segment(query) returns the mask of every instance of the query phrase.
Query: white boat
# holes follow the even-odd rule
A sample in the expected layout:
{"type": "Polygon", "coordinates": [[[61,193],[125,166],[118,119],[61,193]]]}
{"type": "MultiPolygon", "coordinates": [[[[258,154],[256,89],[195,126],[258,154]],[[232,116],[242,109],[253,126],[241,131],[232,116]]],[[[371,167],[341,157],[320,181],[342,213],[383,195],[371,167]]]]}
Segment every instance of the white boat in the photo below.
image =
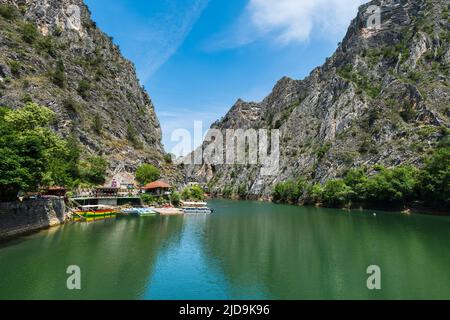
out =
{"type": "Polygon", "coordinates": [[[210,208],[206,207],[186,207],[182,209],[185,214],[210,214],[213,212],[210,208]]]}
{"type": "Polygon", "coordinates": [[[207,203],[205,202],[182,202],[182,207],[183,213],[188,214],[209,214],[213,213],[213,210],[207,207],[207,203]]]}

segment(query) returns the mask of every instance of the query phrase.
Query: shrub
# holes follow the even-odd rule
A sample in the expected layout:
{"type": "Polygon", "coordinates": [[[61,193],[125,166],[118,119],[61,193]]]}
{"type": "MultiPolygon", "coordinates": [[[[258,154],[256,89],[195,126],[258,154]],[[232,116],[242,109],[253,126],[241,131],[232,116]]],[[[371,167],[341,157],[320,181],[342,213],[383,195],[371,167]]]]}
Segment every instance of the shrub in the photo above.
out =
{"type": "Polygon", "coordinates": [[[324,192],[323,188],[321,184],[314,184],[308,192],[309,203],[310,202],[316,204],[321,203],[323,200],[323,192],[324,192]]]}
{"type": "Polygon", "coordinates": [[[417,115],[417,113],[414,109],[412,105],[408,104],[400,111],[400,115],[405,122],[409,122],[414,119],[417,115]]]}
{"type": "Polygon", "coordinates": [[[60,27],[62,26],[57,26],[55,30],[55,36],[60,37],[62,35],[63,31],[64,30],[60,27]]]}
{"type": "Polygon", "coordinates": [[[357,169],[351,169],[346,175],[344,179],[345,184],[351,188],[353,192],[351,200],[357,202],[362,202],[366,200],[367,190],[368,177],[365,169],[361,168],[357,169]]]}
{"type": "Polygon", "coordinates": [[[47,36],[45,36],[38,41],[37,46],[38,49],[45,52],[51,56],[51,57],[55,58],[57,55],[53,41],[51,37],[47,36]]]}
{"type": "Polygon", "coordinates": [[[99,114],[97,112],[94,117],[93,119],[92,128],[97,134],[100,134],[102,132],[103,126],[103,122],[99,114]]]}
{"type": "Polygon", "coordinates": [[[247,186],[245,184],[241,184],[238,189],[238,195],[240,199],[244,199],[247,197],[248,189],[247,191],[247,186]]]}
{"type": "Polygon", "coordinates": [[[381,86],[376,84],[375,85],[375,81],[371,80],[367,75],[354,69],[350,63],[341,68],[336,72],[342,77],[347,80],[353,82],[357,87],[357,94],[362,93],[364,90],[369,97],[374,98],[378,97],[381,92],[381,86]]]}
{"type": "Polygon", "coordinates": [[[147,194],[142,194],[140,197],[142,201],[143,201],[145,205],[151,205],[156,203],[157,202],[157,198],[154,196],[147,194]]]}
{"type": "Polygon", "coordinates": [[[79,80],[77,92],[79,93],[79,94],[83,99],[87,99],[89,96],[89,92],[91,89],[91,83],[86,79],[84,79],[80,81],[79,80]]]}
{"type": "Polygon", "coordinates": [[[316,154],[319,160],[323,158],[328,152],[332,146],[328,143],[322,146],[317,150],[316,154]]]}
{"type": "Polygon", "coordinates": [[[161,174],[160,170],[154,166],[150,164],[143,164],[137,169],[136,174],[136,179],[141,185],[145,185],[151,182],[155,181],[159,179],[161,174]]]}
{"type": "Polygon", "coordinates": [[[222,197],[227,199],[231,199],[233,196],[233,188],[230,186],[225,186],[222,191],[222,197]]]}
{"type": "Polygon", "coordinates": [[[191,193],[190,188],[187,188],[183,189],[183,190],[181,194],[181,198],[184,200],[189,200],[191,197],[191,193]]]}
{"type": "Polygon", "coordinates": [[[11,61],[9,64],[10,69],[12,74],[17,77],[20,75],[21,66],[20,62],[16,61],[11,61]]]}
{"type": "Polygon", "coordinates": [[[305,189],[305,182],[302,180],[295,181],[289,180],[288,181],[279,183],[276,185],[272,193],[273,201],[277,203],[297,203],[300,197],[303,193],[305,189]]]}
{"type": "Polygon", "coordinates": [[[31,23],[24,23],[21,27],[21,33],[23,41],[24,41],[27,43],[31,44],[37,39],[38,35],[39,34],[35,25],[31,23]]]}
{"type": "Polygon", "coordinates": [[[204,201],[206,197],[205,198],[205,193],[203,189],[199,186],[192,186],[191,189],[190,194],[191,192],[191,196],[194,200],[203,201],[204,201]]]}
{"type": "Polygon", "coordinates": [[[199,186],[190,186],[192,187],[186,187],[182,192],[181,197],[184,201],[185,200],[204,201],[206,199],[204,190],[199,186]]]}
{"type": "Polygon", "coordinates": [[[393,205],[398,205],[413,198],[417,182],[417,169],[409,166],[402,166],[392,169],[383,169],[376,175],[367,180],[366,188],[367,192],[367,201],[372,204],[393,205]]]}
{"type": "Polygon", "coordinates": [[[80,111],[80,106],[77,101],[70,97],[63,101],[63,105],[65,109],[69,111],[75,113],[79,113],[80,111]]]}
{"type": "Polygon", "coordinates": [[[177,207],[179,206],[181,201],[181,197],[179,193],[175,191],[171,194],[170,199],[170,203],[171,201],[172,205],[177,207]]]}
{"type": "Polygon", "coordinates": [[[170,164],[173,163],[173,157],[175,156],[169,153],[168,153],[164,155],[164,158],[165,162],[170,164]]]}
{"type": "Polygon", "coordinates": [[[351,188],[341,179],[331,180],[326,183],[324,187],[322,196],[324,204],[331,207],[338,207],[347,206],[350,202],[352,195],[353,197],[353,192],[351,188]]]}
{"type": "Polygon", "coordinates": [[[143,144],[141,140],[139,139],[137,131],[131,123],[129,123],[127,127],[127,139],[132,143],[133,147],[137,149],[141,149],[143,148],[143,144]]]}
{"type": "Polygon", "coordinates": [[[17,18],[18,16],[18,12],[16,8],[14,6],[6,4],[0,4],[0,16],[8,20],[13,20],[17,18]]]}
{"type": "Polygon", "coordinates": [[[25,104],[30,103],[34,102],[33,101],[32,97],[28,94],[26,94],[22,96],[21,101],[22,102],[25,104]]]}
{"type": "Polygon", "coordinates": [[[60,59],[57,63],[56,69],[53,72],[51,76],[52,77],[52,81],[53,83],[61,88],[63,88],[65,87],[66,77],[64,64],[60,59]]]}

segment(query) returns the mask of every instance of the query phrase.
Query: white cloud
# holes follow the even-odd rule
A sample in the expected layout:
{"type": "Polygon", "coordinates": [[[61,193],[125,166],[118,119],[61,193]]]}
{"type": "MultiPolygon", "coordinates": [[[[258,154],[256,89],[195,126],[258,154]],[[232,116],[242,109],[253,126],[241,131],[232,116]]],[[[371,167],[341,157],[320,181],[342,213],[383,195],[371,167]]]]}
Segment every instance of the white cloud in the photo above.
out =
{"type": "Polygon", "coordinates": [[[194,0],[187,4],[181,1],[168,2],[168,8],[163,12],[151,17],[151,20],[142,25],[134,33],[129,35],[134,41],[133,51],[135,56],[138,56],[137,62],[139,65],[139,75],[142,82],[146,82],[159,68],[175,54],[186,38],[203,11],[207,7],[209,0],[194,0]]]}
{"type": "Polygon", "coordinates": [[[318,33],[322,36],[334,38],[341,36],[346,30],[352,18],[356,17],[357,9],[361,5],[369,0],[250,0],[244,12],[233,27],[217,38],[211,49],[230,48],[241,46],[263,38],[275,39],[278,44],[284,44],[297,43],[307,41],[311,37],[312,33],[318,33]]]}

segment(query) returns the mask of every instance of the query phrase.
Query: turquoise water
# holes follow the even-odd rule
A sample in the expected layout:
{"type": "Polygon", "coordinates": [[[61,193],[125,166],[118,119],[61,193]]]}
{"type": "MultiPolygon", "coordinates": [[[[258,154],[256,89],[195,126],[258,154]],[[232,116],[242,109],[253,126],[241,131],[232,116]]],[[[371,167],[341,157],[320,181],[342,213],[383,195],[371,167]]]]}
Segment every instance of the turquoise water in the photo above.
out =
{"type": "Polygon", "coordinates": [[[450,218],[396,213],[351,212],[328,209],[304,208],[255,202],[239,202],[215,200],[210,202],[216,213],[210,216],[190,216],[123,218],[92,223],[72,223],[0,244],[0,299],[450,299],[450,218]],[[381,267],[381,291],[371,291],[366,288],[366,268],[372,264],[381,267]],[[66,285],[68,265],[78,265],[81,270],[81,290],[68,290],[66,285]]]}

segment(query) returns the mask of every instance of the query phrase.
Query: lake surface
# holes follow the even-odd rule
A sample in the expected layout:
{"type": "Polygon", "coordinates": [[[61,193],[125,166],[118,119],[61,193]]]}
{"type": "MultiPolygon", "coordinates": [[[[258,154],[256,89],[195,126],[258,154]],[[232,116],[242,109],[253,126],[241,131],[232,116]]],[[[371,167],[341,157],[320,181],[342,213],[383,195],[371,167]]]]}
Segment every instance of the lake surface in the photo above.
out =
{"type": "Polygon", "coordinates": [[[92,223],[72,223],[0,244],[0,299],[450,299],[450,218],[395,213],[369,212],[305,208],[265,203],[214,200],[209,203],[216,212],[209,216],[190,216],[122,218],[92,223]],[[78,265],[81,269],[81,291],[69,291],[66,286],[68,265],[78,265]],[[367,290],[366,281],[369,276],[366,271],[369,265],[378,265],[381,269],[381,291],[367,290]]]}

